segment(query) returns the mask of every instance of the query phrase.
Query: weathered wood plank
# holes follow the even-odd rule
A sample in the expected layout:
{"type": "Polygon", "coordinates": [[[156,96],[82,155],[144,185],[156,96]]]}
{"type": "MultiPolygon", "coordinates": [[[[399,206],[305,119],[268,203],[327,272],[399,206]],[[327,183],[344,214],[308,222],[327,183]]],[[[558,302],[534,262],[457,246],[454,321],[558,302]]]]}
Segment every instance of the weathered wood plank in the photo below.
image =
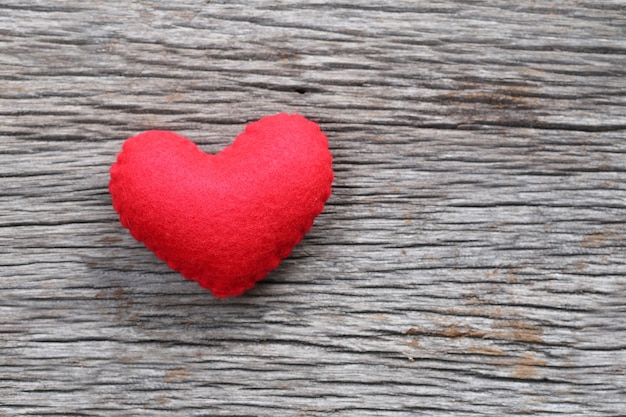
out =
{"type": "Polygon", "coordinates": [[[626,5],[623,1],[485,2],[196,1],[160,2],[156,1],[60,2],[4,0],[0,6],[0,415],[127,416],[283,415],[287,416],[532,415],[619,416],[626,410],[626,110],[626,5]],[[107,192],[108,170],[125,138],[141,130],[159,128],[177,131],[197,141],[207,152],[218,152],[251,120],[280,111],[299,112],[319,122],[330,138],[336,173],[333,196],[309,235],[280,268],[245,296],[220,301],[169,269],[120,227],[107,192]]]}

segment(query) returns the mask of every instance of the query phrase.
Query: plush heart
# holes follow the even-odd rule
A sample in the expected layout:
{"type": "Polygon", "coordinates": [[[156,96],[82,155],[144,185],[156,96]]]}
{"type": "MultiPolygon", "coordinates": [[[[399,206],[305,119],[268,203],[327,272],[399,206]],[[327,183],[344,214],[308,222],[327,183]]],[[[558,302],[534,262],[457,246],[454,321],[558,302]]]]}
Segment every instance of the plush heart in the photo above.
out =
{"type": "Polygon", "coordinates": [[[281,113],[249,124],[231,145],[214,155],[204,153],[188,139],[169,131],[147,131],[127,140],[111,169],[110,191],[114,208],[119,214],[122,225],[128,229],[134,238],[142,242],[173,269],[211,291],[217,298],[238,295],[251,288],[281,262],[308,231],[330,195],[333,178],[332,161],[327,139],[316,124],[301,116],[281,113]]]}

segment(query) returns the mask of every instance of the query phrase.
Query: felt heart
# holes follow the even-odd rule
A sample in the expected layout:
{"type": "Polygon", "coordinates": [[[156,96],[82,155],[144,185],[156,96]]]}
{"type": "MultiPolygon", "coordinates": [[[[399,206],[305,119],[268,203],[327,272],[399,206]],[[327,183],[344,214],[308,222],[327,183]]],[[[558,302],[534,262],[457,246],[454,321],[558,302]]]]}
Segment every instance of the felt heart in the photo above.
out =
{"type": "Polygon", "coordinates": [[[281,262],[308,231],[330,195],[333,178],[332,157],[329,151],[327,138],[317,125],[301,116],[281,113],[249,124],[231,145],[214,155],[204,153],[188,139],[169,131],[148,131],[128,139],[110,170],[111,180],[109,185],[113,206],[119,214],[122,225],[128,229],[134,238],[142,242],[173,269],[211,291],[217,298],[238,295],[251,288],[281,262]]]}

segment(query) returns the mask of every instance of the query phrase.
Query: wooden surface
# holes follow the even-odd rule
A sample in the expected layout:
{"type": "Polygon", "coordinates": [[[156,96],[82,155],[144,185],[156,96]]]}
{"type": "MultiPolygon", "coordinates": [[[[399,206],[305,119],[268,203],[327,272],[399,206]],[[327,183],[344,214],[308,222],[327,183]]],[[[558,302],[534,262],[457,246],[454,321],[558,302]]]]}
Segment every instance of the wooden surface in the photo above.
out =
{"type": "Polygon", "coordinates": [[[270,1],[41,1],[3,0],[0,8],[0,416],[502,416],[507,415],[626,416],[626,1],[270,1]],[[124,139],[144,129],[170,129],[190,137],[209,153],[221,150],[251,121],[280,111],[299,112],[319,123],[330,138],[336,176],[333,195],[311,232],[279,269],[243,297],[219,300],[171,270],[121,228],[107,191],[108,171],[124,139]]]}

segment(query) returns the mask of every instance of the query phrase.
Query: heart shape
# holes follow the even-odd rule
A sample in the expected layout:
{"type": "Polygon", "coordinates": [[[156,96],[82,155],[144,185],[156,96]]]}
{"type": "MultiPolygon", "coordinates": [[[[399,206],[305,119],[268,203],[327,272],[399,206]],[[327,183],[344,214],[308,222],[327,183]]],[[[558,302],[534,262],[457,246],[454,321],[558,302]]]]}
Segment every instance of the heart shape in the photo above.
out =
{"type": "Polygon", "coordinates": [[[214,155],[204,153],[188,139],[168,131],[148,131],[128,139],[110,170],[111,178],[109,186],[113,206],[119,214],[121,223],[131,234],[171,267],[219,297],[238,295],[251,288],[287,257],[308,231],[330,195],[333,178],[332,161],[327,138],[316,124],[299,115],[280,113],[249,124],[231,145],[214,155]]]}

